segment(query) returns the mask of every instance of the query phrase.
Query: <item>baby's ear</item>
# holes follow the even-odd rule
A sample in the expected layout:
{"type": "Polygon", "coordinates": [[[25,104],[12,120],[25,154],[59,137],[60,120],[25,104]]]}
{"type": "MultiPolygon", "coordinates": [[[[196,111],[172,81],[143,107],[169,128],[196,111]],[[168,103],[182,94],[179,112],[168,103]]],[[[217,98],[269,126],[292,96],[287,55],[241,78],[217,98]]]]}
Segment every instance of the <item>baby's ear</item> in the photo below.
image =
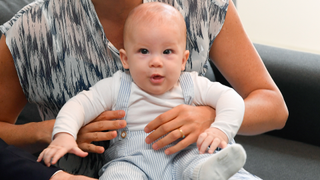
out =
{"type": "Polygon", "coordinates": [[[190,52],[188,51],[190,50],[185,50],[182,61],[181,71],[184,71],[185,69],[186,64],[189,57],[190,52]]]}
{"type": "Polygon", "coordinates": [[[120,55],[120,59],[124,68],[125,69],[129,69],[128,59],[126,53],[127,52],[123,49],[120,49],[119,51],[120,55]]]}

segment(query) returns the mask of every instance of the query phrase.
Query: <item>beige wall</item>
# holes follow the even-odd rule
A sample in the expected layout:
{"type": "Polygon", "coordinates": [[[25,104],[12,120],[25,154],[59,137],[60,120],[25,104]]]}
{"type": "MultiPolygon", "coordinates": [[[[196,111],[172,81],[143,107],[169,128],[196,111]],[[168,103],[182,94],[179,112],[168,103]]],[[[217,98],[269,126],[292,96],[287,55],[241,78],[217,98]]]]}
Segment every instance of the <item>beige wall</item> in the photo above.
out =
{"type": "Polygon", "coordinates": [[[246,30],[250,38],[254,43],[258,43],[291,49],[298,50],[320,54],[320,0],[242,0],[237,0],[236,2],[239,15],[246,30]]]}

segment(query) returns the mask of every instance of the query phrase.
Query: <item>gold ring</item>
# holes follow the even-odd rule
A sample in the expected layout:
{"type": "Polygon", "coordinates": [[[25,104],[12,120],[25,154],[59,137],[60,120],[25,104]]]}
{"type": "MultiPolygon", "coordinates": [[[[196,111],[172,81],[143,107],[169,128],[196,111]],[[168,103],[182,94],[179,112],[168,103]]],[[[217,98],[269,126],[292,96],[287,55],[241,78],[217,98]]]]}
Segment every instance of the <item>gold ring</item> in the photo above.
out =
{"type": "Polygon", "coordinates": [[[185,136],[183,132],[179,127],[178,130],[179,130],[181,134],[181,138],[185,138],[185,136]]]}

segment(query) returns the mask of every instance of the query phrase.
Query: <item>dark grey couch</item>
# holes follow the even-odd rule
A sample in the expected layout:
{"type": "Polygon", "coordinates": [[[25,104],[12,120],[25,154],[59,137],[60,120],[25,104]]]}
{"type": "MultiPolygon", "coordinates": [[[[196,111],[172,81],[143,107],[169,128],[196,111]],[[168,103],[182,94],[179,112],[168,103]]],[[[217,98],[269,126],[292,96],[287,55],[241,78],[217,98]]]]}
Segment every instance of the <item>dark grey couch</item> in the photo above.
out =
{"type": "MultiPolygon", "coordinates": [[[[261,135],[248,137],[242,136],[237,136],[236,141],[244,146],[247,152],[248,158],[245,167],[248,171],[264,179],[269,180],[287,179],[294,180],[309,180],[320,179],[320,139],[320,114],[319,110],[320,106],[320,55],[311,54],[255,44],[258,51],[271,75],[282,92],[290,112],[289,118],[285,128],[261,135]]],[[[0,24],[2,24],[13,16],[19,9],[32,0],[0,0],[0,24]]],[[[27,105],[19,117],[18,123],[25,123],[31,121],[41,121],[35,106],[31,104],[27,105]]],[[[207,78],[214,79],[227,85],[229,85],[213,65],[213,71],[207,72],[207,78]]]]}
{"type": "MultiPolygon", "coordinates": [[[[320,105],[320,55],[295,51],[256,44],[255,46],[265,64],[269,72],[280,89],[288,106],[289,112],[289,117],[286,125],[283,129],[270,132],[262,135],[252,137],[236,136],[236,141],[244,146],[248,155],[248,159],[245,168],[249,171],[259,176],[264,179],[270,179],[311,180],[320,179],[320,119],[320,113],[319,109],[320,105]]],[[[214,66],[213,67],[216,79],[224,84],[229,85],[214,66]]]]}

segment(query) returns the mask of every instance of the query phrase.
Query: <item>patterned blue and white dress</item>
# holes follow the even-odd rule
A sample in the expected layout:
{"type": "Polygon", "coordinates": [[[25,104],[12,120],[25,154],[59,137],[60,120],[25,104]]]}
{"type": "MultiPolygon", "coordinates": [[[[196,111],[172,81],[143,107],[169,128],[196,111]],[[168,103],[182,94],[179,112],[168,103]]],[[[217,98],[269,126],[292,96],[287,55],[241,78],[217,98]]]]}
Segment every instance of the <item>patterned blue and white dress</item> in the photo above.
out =
{"type": "MultiPolygon", "coordinates": [[[[123,69],[119,56],[119,52],[106,37],[91,0],[37,0],[22,9],[9,21],[0,27],[0,30],[6,35],[6,43],[12,54],[21,86],[29,102],[37,104],[40,113],[43,120],[54,119],[64,103],[79,92],[87,89],[101,79],[112,76],[118,70],[123,69]]],[[[190,57],[186,66],[187,71],[197,71],[200,75],[204,75],[206,71],[209,52],[211,46],[215,38],[220,31],[225,19],[228,4],[228,0],[158,0],[170,4],[176,8],[181,12],[185,19],[187,27],[187,48],[190,52],[190,57]]],[[[87,158],[83,159],[71,155],[67,155],[59,161],[59,166],[72,173],[95,176],[101,166],[105,163],[102,155],[90,154],[87,158]]],[[[157,0],[144,0],[144,3],[153,1],[157,0]]]]}

